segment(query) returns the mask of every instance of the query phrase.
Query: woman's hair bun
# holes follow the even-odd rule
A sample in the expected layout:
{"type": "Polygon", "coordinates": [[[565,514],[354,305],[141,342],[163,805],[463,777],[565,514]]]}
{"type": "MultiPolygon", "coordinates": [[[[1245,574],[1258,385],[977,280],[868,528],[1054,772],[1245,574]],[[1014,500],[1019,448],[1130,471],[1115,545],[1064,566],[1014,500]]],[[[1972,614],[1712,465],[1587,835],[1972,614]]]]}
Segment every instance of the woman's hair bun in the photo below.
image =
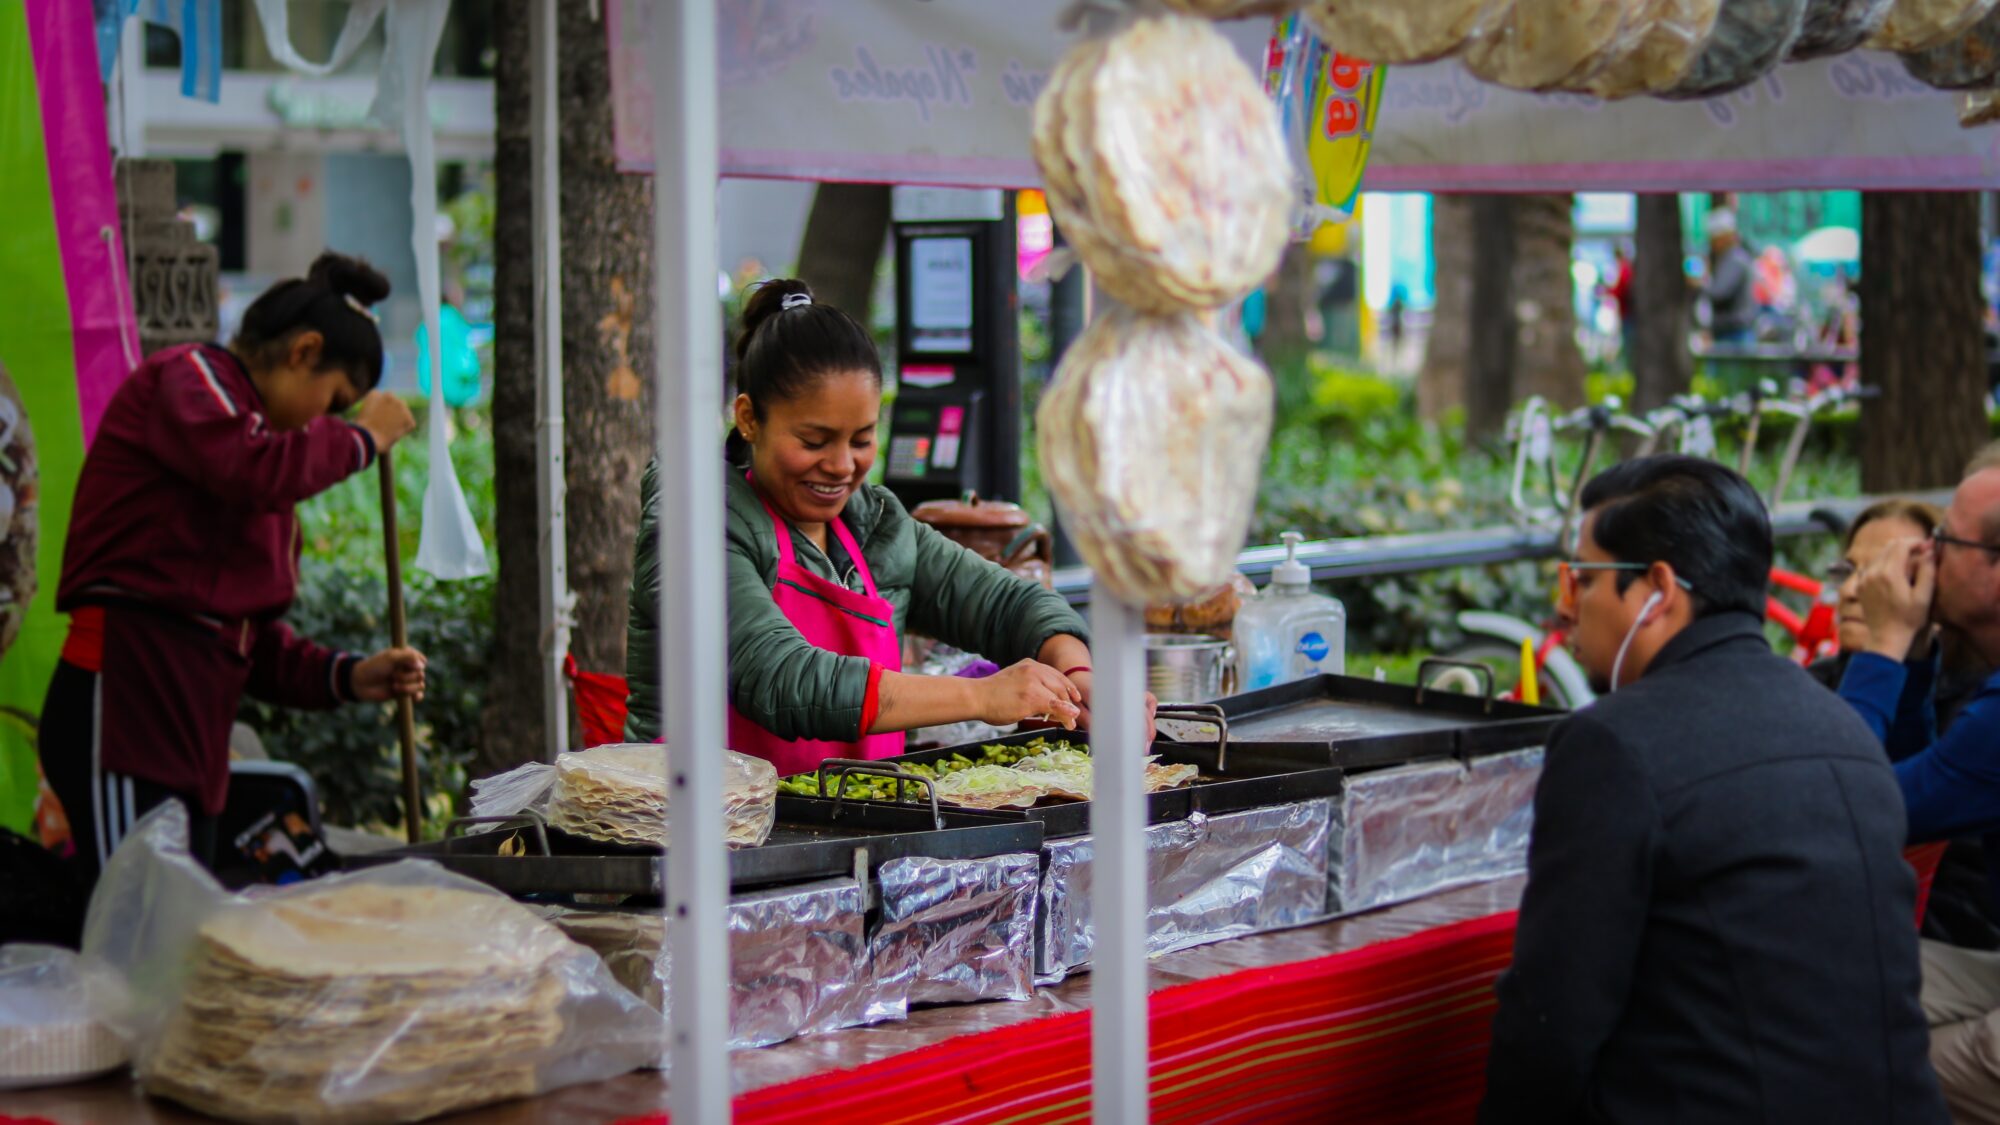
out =
{"type": "Polygon", "coordinates": [[[776,278],[761,283],[752,290],[740,314],[740,331],[735,352],[738,361],[743,358],[758,327],[784,308],[784,302],[789,297],[802,295],[811,301],[812,291],[804,280],[788,278],[776,278]]]}
{"type": "Polygon", "coordinates": [[[314,261],[306,278],[310,284],[324,287],[344,296],[350,296],[365,306],[372,306],[387,297],[391,290],[390,281],[366,260],[326,250],[314,261]]]}

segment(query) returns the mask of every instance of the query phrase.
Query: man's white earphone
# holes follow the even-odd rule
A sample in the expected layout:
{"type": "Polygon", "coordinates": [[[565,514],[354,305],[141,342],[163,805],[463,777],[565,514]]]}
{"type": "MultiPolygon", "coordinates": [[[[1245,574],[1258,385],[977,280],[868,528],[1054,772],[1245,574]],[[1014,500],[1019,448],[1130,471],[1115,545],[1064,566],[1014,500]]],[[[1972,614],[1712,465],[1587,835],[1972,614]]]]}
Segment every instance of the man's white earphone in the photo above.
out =
{"type": "Polygon", "coordinates": [[[1609,691],[1617,691],[1623,664],[1630,646],[1639,630],[1646,623],[1649,614],[1665,600],[1665,592],[1656,589],[1642,605],[1642,609],[1629,630],[1617,653],[1611,675],[1609,691]]]}

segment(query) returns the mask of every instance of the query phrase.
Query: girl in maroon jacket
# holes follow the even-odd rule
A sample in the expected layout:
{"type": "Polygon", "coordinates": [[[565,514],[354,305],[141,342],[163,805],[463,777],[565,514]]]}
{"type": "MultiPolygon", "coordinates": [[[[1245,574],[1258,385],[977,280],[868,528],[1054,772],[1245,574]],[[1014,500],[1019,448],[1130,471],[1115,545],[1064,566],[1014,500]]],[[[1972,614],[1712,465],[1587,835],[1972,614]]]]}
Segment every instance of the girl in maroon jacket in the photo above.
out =
{"type": "Polygon", "coordinates": [[[71,616],[70,631],[42,711],[39,746],[43,772],[69,817],[80,872],[89,883],[141,815],[168,798],[188,807],[196,856],[211,862],[228,780],[228,737],[241,694],[305,709],[423,695],[425,658],[412,649],[391,649],[366,657],[328,650],[294,634],[281,618],[295,596],[302,539],[294,505],[365,469],[415,424],[404,403],[376,387],[384,351],[372,305],[388,294],[389,282],[365,262],[326,252],[305,277],[277,283],[249,307],[231,346],[185,345],[155,354],[127,377],[106,410],[83,466],[67,539],[56,607],[71,616]]]}

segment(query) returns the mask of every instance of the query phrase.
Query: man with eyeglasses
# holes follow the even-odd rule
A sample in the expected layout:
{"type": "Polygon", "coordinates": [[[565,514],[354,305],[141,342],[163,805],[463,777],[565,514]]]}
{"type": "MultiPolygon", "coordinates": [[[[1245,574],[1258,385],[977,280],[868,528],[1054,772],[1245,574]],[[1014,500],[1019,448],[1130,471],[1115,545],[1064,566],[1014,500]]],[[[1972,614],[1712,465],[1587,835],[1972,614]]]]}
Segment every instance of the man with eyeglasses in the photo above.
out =
{"type": "Polygon", "coordinates": [[[1561,569],[1559,598],[1579,659],[1604,697],[1564,721],[1551,738],[1538,791],[1513,963],[1501,979],[1481,1122],[1944,1122],[1947,1114],[1926,1056],[1928,1033],[1918,999],[1914,876],[1902,859],[1904,817],[1893,773],[1865,725],[1798,667],[1772,653],[1761,628],[1773,533],[1763,502],[1740,476],[1709,460],[1667,455],[1626,462],[1593,478],[1580,497],[1585,516],[1575,557],[1561,569]]]}
{"type": "MultiPolygon", "coordinates": [[[[1941,737],[1937,732],[1933,692],[1938,672],[1937,646],[1926,644],[1934,624],[1952,633],[1989,667],[2000,667],[2000,467],[1976,460],[1931,536],[1891,542],[1861,575],[1861,598],[1871,637],[1868,650],[1853,657],[1839,691],[1886,746],[1907,806],[1910,841],[1921,842],[2000,831],[2000,672],[1987,679],[1941,737]]],[[[1923,942],[1924,1008],[1933,1028],[1931,1055],[1952,1111],[1967,1120],[2000,1122],[2000,954],[1923,942]]]]}

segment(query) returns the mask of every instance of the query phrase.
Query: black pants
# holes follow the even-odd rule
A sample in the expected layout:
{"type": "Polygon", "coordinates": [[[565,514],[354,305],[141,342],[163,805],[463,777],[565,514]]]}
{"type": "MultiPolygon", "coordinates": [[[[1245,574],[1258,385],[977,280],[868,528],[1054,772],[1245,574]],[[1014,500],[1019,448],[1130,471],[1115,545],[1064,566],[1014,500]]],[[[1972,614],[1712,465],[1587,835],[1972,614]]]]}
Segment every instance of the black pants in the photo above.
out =
{"type": "Polygon", "coordinates": [[[102,769],[99,762],[98,697],[99,675],[62,660],[53,675],[40,720],[38,747],[43,774],[62,805],[70,827],[77,877],[86,889],[94,886],[105,862],[144,815],[166,800],[179,800],[188,812],[191,854],[206,867],[212,867],[216,843],[216,820],[200,814],[198,798],[147,780],[102,769]]]}

